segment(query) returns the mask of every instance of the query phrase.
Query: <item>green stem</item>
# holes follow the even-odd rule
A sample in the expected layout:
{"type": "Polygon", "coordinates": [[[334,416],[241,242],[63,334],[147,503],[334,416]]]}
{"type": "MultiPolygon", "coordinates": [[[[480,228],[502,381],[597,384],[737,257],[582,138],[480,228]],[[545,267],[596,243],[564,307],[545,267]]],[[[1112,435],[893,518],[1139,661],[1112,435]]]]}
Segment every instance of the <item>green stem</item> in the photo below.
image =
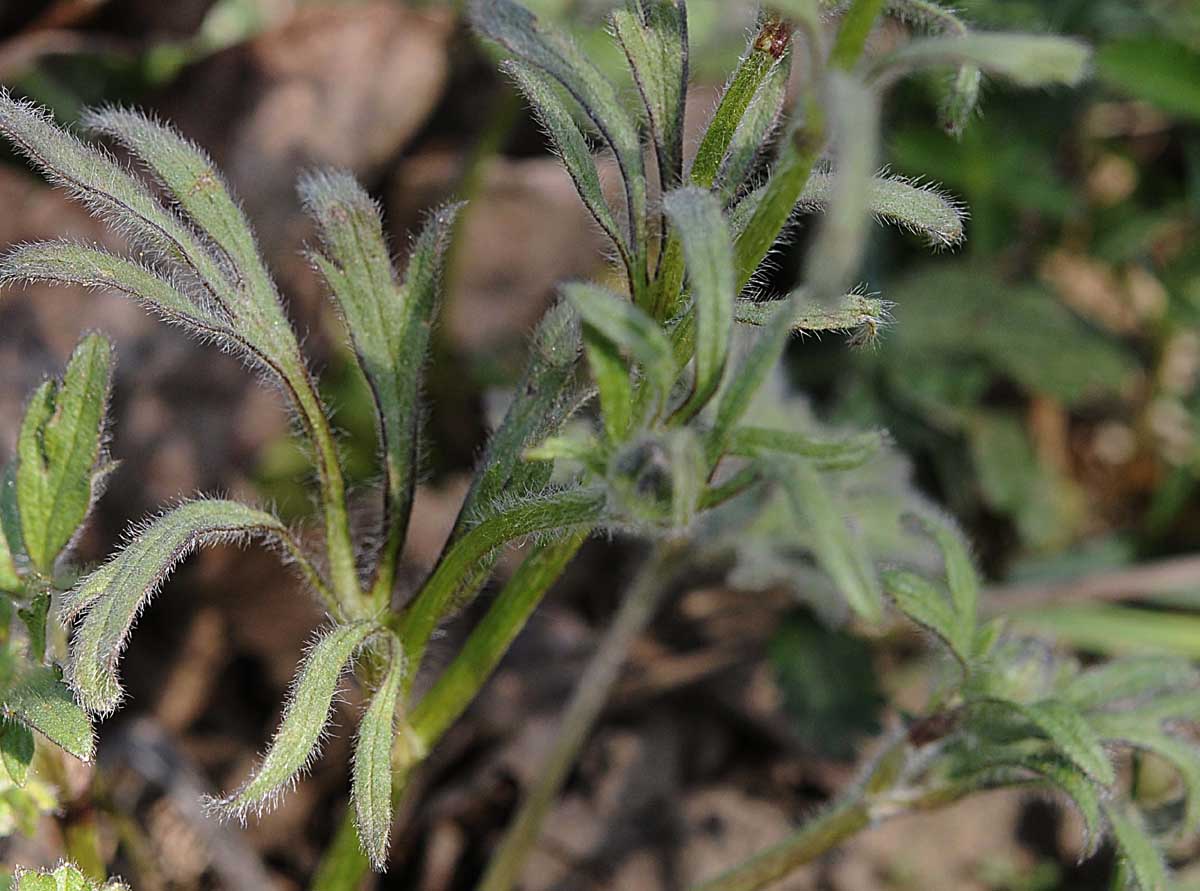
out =
{"type": "Polygon", "coordinates": [[[358,891],[370,869],[368,859],[361,849],[354,818],[353,807],[347,807],[333,839],[323,854],[310,886],[310,891],[358,891]]]}
{"type": "Polygon", "coordinates": [[[846,71],[852,70],[856,65],[863,52],[868,38],[876,22],[884,7],[885,0],[855,0],[843,17],[829,60],[830,66],[846,71]]]}
{"type": "Polygon", "coordinates": [[[520,536],[577,526],[590,525],[600,517],[605,501],[603,492],[591,489],[576,489],[525,504],[487,519],[467,532],[447,553],[403,616],[391,616],[386,622],[399,633],[410,670],[406,680],[406,689],[418,670],[429,639],[437,625],[454,605],[454,595],[482,559],[494,549],[520,536]]]}
{"type": "Polygon", "coordinates": [[[691,891],[757,891],[785,877],[799,867],[812,861],[867,827],[872,822],[866,801],[855,799],[834,808],[808,822],[803,828],[788,838],[720,876],[694,887],[691,891]]]}
{"type": "Polygon", "coordinates": [[[478,887],[479,891],[510,891],[517,881],[549,811],[609,695],[633,642],[649,623],[667,590],[679,553],[678,545],[666,544],[650,557],[627,594],[613,623],[587,667],[562,718],[553,749],[537,771],[538,781],[529,791],[478,887]]]}
{"type": "Polygon", "coordinates": [[[579,530],[561,541],[538,548],[526,558],[496,598],[491,607],[452,662],[441,674],[432,688],[421,700],[409,717],[412,731],[421,746],[427,750],[434,745],[476,696],[550,587],[582,545],[591,530],[579,530]]]}

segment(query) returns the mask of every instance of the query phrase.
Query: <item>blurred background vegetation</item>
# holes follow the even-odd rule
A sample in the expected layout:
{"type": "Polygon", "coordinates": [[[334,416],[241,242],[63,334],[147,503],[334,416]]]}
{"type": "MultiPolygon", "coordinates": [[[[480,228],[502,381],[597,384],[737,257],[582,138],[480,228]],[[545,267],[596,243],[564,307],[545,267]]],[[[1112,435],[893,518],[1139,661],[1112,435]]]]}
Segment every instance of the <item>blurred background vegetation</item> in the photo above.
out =
{"type": "MultiPolygon", "coordinates": [[[[966,247],[932,258],[915,237],[877,228],[863,282],[892,304],[892,323],[861,344],[831,335],[792,344],[790,382],[823,423],[887,428],[910,461],[919,487],[962,522],[993,585],[992,606],[1091,655],[1155,649],[1200,656],[1200,423],[1200,6],[1192,0],[960,0],[961,15],[977,27],[1078,34],[1096,47],[1095,76],[1080,90],[1032,94],[986,89],[981,114],[958,141],[936,129],[937,82],[905,83],[886,104],[885,155],[894,173],[927,173],[971,210],[966,247]]],[[[600,273],[596,235],[525,110],[459,21],[459,4],[293,0],[29,0],[0,4],[0,83],[44,103],[69,122],[89,103],[139,104],[170,118],[213,153],[242,196],[319,362],[358,482],[375,473],[367,394],[297,250],[306,236],[290,186],[300,167],[333,162],[363,176],[384,206],[399,244],[428,206],[454,194],[472,199],[450,270],[448,307],[431,376],[429,479],[419,499],[414,567],[431,559],[488,425],[521,363],[524,336],[563,279],[600,273]]],[[[722,705],[702,723],[718,744],[685,771],[684,812],[701,834],[651,826],[686,870],[733,859],[729,847],[770,834],[841,781],[858,743],[879,729],[884,689],[901,699],[921,666],[919,641],[887,639],[881,649],[844,629],[830,630],[785,597],[756,600],[762,616],[734,621],[729,603],[700,589],[686,596],[641,658],[684,716],[714,699],[722,705]],[[692,681],[662,681],[662,664],[692,681]],[[726,828],[704,835],[710,811],[726,828]]],[[[161,331],[112,299],[32,290],[0,298],[0,453],[10,454],[23,393],[61,363],[81,328],[114,329],[121,349],[113,449],[125,462],[83,551],[101,558],[126,522],[166,499],[198,489],[258,492],[296,519],[310,509],[296,483],[308,471],[271,396],[245,388],[231,362],[161,331]]],[[[279,620],[289,590],[249,607],[234,589],[193,603],[155,606],[130,658],[147,673],[140,683],[102,804],[132,822],[118,833],[139,888],[226,886],[237,867],[188,853],[214,844],[189,816],[164,817],[123,785],[147,716],[209,780],[234,773],[256,746],[313,612],[279,620]],[[225,622],[237,626],[230,642],[213,641],[225,622]],[[214,689],[228,681],[239,690],[218,702],[214,689]]],[[[633,557],[619,546],[598,544],[566,586],[565,606],[531,629],[524,659],[554,655],[564,676],[497,697],[515,716],[483,706],[470,742],[442,764],[463,802],[447,805],[444,775],[433,816],[419,820],[399,850],[415,850],[384,887],[466,888],[481,858],[463,839],[502,826],[531,744],[520,727],[560,701],[596,627],[602,627],[633,557]],[[508,779],[463,781],[483,761],[508,779]]],[[[997,813],[989,803],[963,824],[930,824],[929,832],[959,832],[975,858],[954,856],[937,869],[891,837],[859,845],[822,877],[837,889],[966,887],[1028,889],[1108,887],[1103,865],[1076,869],[1043,806],[997,813]],[[994,839],[995,819],[1012,823],[1011,841],[994,839]]],[[[278,887],[298,887],[332,822],[315,812],[345,790],[337,771],[246,842],[278,887]]],[[[99,239],[99,231],[5,155],[0,170],[0,244],[60,234],[99,239]]],[[[693,89],[712,98],[743,46],[753,3],[691,0],[693,89]]],[[[630,746],[622,727],[659,727],[644,693],[630,695],[579,771],[575,822],[612,822],[602,788],[630,746]]],[[[604,32],[604,0],[537,0],[528,5],[568,22],[615,77],[626,76],[604,32]]],[[[197,591],[263,584],[264,567],[218,551],[180,583],[197,591]]],[[[553,887],[588,845],[564,831],[534,887],[553,887]]],[[[9,853],[53,859],[55,841],[16,809],[0,823],[32,830],[9,853]]],[[[795,282],[807,232],[801,227],[766,287],[782,292],[795,282]]],[[[657,886],[606,874],[599,887],[657,886]]],[[[140,778],[170,800],[171,781],[140,778]]],[[[902,26],[889,24],[877,40],[899,40],[902,26]]],[[[658,736],[638,757],[662,758],[658,736]]]]}

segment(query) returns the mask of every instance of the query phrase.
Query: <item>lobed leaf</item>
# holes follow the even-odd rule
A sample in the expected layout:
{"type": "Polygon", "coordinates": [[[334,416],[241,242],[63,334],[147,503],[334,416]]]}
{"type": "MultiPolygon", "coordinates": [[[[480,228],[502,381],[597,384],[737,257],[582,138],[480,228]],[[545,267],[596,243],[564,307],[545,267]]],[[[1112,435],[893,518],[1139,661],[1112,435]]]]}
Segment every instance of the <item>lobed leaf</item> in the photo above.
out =
{"type": "Polygon", "coordinates": [[[241,787],[225,798],[208,800],[207,807],[223,816],[244,819],[249,812],[261,813],[272,808],[283,791],[295,783],[297,776],[307,768],[319,753],[319,743],[329,720],[334,699],[341,677],[357,651],[370,636],[381,629],[375,622],[363,620],[332,628],[319,638],[309,651],[295,680],[278,730],[260,763],[241,787]]]}
{"type": "Polygon", "coordinates": [[[0,758],[4,771],[13,783],[19,787],[24,786],[30,764],[34,755],[35,742],[31,730],[23,724],[7,719],[0,728],[0,758]]]}
{"type": "Polygon", "coordinates": [[[648,115],[659,165],[660,181],[664,189],[676,187],[682,181],[684,114],[688,76],[688,54],[689,48],[686,4],[681,0],[630,0],[628,9],[614,11],[612,19],[615,34],[625,54],[648,115]]]}
{"type": "Polygon", "coordinates": [[[1119,856],[1119,861],[1126,872],[1129,887],[1142,891],[1163,891],[1168,885],[1166,867],[1162,856],[1142,817],[1131,802],[1119,800],[1106,800],[1104,804],[1104,809],[1119,856]]]}
{"type": "Polygon", "coordinates": [[[61,617],[65,624],[84,612],[84,619],[72,638],[68,679],[82,706],[93,714],[107,714],[117,707],[121,694],[116,665],[135,619],[177,564],[198,546],[259,535],[286,541],[288,532],[276,517],[236,502],[220,500],[199,500],[185,503],[132,533],[128,544],[113,559],[85,578],[63,599],[61,617]]]}
{"type": "Polygon", "coordinates": [[[75,348],[61,384],[48,380],[34,392],[19,433],[16,489],[24,546],[33,565],[44,574],[51,575],[57,555],[70,543],[85,519],[98,492],[105,418],[111,386],[112,344],[98,333],[86,336],[75,348]]]}
{"type": "Polygon", "coordinates": [[[458,208],[451,207],[433,214],[414,246],[402,285],[396,279],[384,235],[382,218],[377,205],[350,174],[336,171],[322,171],[309,174],[301,181],[300,190],[305,208],[318,224],[326,253],[310,255],[329,285],[343,315],[361,367],[371,387],[382,435],[386,480],[384,532],[397,548],[407,527],[415,487],[420,414],[419,393],[439,292],[442,265],[458,208]]]}
{"type": "Polygon", "coordinates": [[[54,669],[46,666],[37,666],[24,674],[3,696],[2,708],[5,717],[14,719],[36,731],[75,757],[89,763],[94,756],[95,742],[92,727],[87,715],[76,703],[54,669]]]}
{"type": "Polygon", "coordinates": [[[719,387],[729,352],[733,323],[733,306],[736,295],[732,243],[728,226],[723,216],[718,198],[709,192],[694,186],[669,193],[664,200],[664,207],[682,244],[693,300],[696,326],[694,354],[695,378],[691,395],[682,411],[685,416],[693,414],[705,405],[719,387]]]}
{"type": "Polygon", "coordinates": [[[809,461],[794,459],[780,463],[778,474],[797,520],[805,524],[813,539],[814,554],[819,565],[830,577],[851,608],[857,615],[870,622],[877,622],[882,617],[882,592],[880,582],[864,543],[856,538],[847,524],[844,515],[817,469],[809,461]]]}
{"type": "MultiPolygon", "coordinates": [[[[882,174],[870,178],[867,205],[869,212],[881,221],[896,225],[926,238],[931,245],[940,248],[957,246],[964,241],[966,213],[962,205],[934,185],[907,178],[882,174]]],[[[798,206],[801,211],[824,210],[829,206],[835,188],[836,176],[830,173],[813,173],[803,191],[798,206]]]]}
{"type": "Polygon", "coordinates": [[[819,302],[830,303],[843,294],[858,270],[865,250],[872,195],[872,175],[876,164],[879,122],[879,101],[875,93],[848,75],[836,71],[830,73],[828,81],[828,100],[832,113],[835,146],[834,153],[836,170],[829,188],[828,209],[808,254],[806,268],[809,294],[819,302]]]}
{"type": "Polygon", "coordinates": [[[358,735],[355,745],[352,778],[352,794],[359,840],[375,871],[385,870],[392,819],[392,770],[391,753],[395,731],[396,711],[405,670],[404,658],[396,644],[385,674],[360,722],[358,735]]]}
{"type": "Polygon", "coordinates": [[[1049,35],[992,32],[943,37],[930,37],[914,40],[896,49],[877,64],[879,69],[909,70],[942,65],[972,65],[988,73],[1004,77],[1023,87],[1036,87],[1060,84],[1075,87],[1089,72],[1090,51],[1086,44],[1074,39],[1049,35]]]}
{"type": "Polygon", "coordinates": [[[973,635],[964,635],[962,626],[945,593],[927,579],[915,573],[898,569],[883,571],[882,578],[883,588],[899,609],[913,621],[925,628],[941,639],[965,670],[971,664],[973,635]]]}
{"type": "Polygon", "coordinates": [[[514,79],[523,94],[533,107],[571,178],[583,203],[604,232],[618,249],[632,279],[634,272],[632,266],[631,249],[604,194],[596,164],[583,133],[556,91],[554,81],[538,69],[519,61],[509,60],[502,66],[514,79]]]}

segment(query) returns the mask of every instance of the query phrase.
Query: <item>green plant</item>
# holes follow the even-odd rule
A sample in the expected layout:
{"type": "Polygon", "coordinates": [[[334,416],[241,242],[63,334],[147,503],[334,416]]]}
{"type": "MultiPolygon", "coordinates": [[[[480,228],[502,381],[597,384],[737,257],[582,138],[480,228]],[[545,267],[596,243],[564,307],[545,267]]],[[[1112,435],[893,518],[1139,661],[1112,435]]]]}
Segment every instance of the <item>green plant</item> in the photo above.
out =
{"type": "Polygon", "coordinates": [[[375,399],[384,479],[382,520],[369,549],[350,535],[342,468],[327,413],[244,218],[206,155],[169,129],[132,112],[105,110],[84,116],[89,132],[115,140],[144,164],[171,204],[101,149],[78,141],[29,104],[0,97],[0,131],[43,172],[131,237],[138,260],[63,242],[18,247],[0,266],[2,279],[65,282],[125,292],[162,318],[237,354],[282,391],[314,456],[324,548],[311,549],[269,512],[226,500],[187,501],[137,529],[116,556],[72,587],[57,613],[73,629],[67,678],[78,702],[94,716],[111,713],[122,699],[116,666],[134,619],[180,560],[204,543],[255,538],[273,544],[326,606],[331,622],[303,659],[277,734],[246,783],[210,805],[221,816],[241,818],[270,807],[314,758],[342,675],[349,669],[371,695],[354,744],[353,821],[339,833],[314,882],[316,888],[352,888],[369,865],[385,868],[393,808],[406,778],[475,696],[544,593],[593,530],[616,530],[652,540],[654,549],[571,707],[551,763],[484,881],[485,888],[507,889],[630,644],[693,551],[739,520],[782,507],[785,526],[858,622],[879,624],[891,603],[945,642],[953,665],[927,713],[890,739],[859,785],[797,835],[705,888],[757,889],[881,818],[939,804],[990,785],[1046,781],[1067,791],[1099,837],[1102,811],[1142,891],[1161,887],[1157,850],[1123,798],[1099,799],[1117,786],[1105,739],[1167,753],[1193,779],[1195,758],[1165,723],[1190,713],[1199,679],[1187,666],[1114,665],[1078,676],[976,618],[978,581],[963,544],[938,520],[922,521],[945,555],[948,591],[907,570],[880,574],[869,536],[850,523],[843,483],[881,451],[881,434],[822,439],[793,426],[750,424],[752,406],[796,331],[877,330],[885,319],[885,303],[853,289],[872,216],[918,233],[937,248],[963,240],[963,211],[937,189],[876,172],[881,97],[889,84],[913,70],[951,66],[943,124],[957,133],[973,114],[982,71],[1028,86],[1077,82],[1087,69],[1086,47],[1054,37],[972,33],[947,11],[924,0],[856,0],[848,4],[779,0],[761,20],[688,166],[682,149],[689,41],[683,0],[636,0],[612,17],[642,105],[635,113],[570,38],[510,0],[488,0],[472,6],[474,26],[511,56],[504,66],[535,109],[586,205],[614,246],[624,293],[593,284],[570,283],[531,339],[529,364],[506,415],[487,446],[450,537],[434,570],[414,592],[396,591],[397,563],[412,511],[422,370],[438,299],[438,272],[456,209],[433,213],[400,276],[390,261],[378,208],[350,177],[333,171],[310,174],[299,188],[324,242],[311,258],[333,294],[375,399]],[[483,589],[503,545],[523,538],[533,545],[466,643],[417,702],[410,696],[433,632],[483,589]],[[808,255],[805,286],[782,299],[760,300],[755,290],[766,261],[797,211],[824,213],[808,255]],[[933,32],[872,60],[861,60],[870,31],[885,10],[933,32]],[[624,190],[617,208],[605,198],[587,134],[591,130],[615,154],[624,190]],[[796,31],[808,50],[796,109],[784,111],[796,31]],[[1125,720],[1148,712],[1163,726],[1136,739],[1125,720]],[[843,13],[832,44],[826,48],[823,5],[843,13]],[[746,351],[733,348],[738,326],[753,335],[746,351]]]}

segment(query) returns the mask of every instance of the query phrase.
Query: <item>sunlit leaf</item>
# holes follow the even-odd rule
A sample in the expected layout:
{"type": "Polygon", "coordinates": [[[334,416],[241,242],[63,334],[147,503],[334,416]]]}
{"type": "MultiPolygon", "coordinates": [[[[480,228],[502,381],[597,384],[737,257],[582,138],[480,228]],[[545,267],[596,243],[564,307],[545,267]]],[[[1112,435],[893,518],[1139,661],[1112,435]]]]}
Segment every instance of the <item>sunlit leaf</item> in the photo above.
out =
{"type": "Polygon", "coordinates": [[[352,796],[359,839],[374,869],[380,871],[385,870],[392,819],[392,766],[391,753],[395,730],[397,704],[405,669],[404,657],[398,651],[393,653],[386,672],[360,722],[354,753],[352,780],[352,796]]]}
{"type": "Polygon", "coordinates": [[[6,717],[13,718],[28,726],[80,760],[91,761],[94,755],[95,740],[91,724],[86,714],[74,701],[69,690],[51,667],[37,666],[22,675],[3,696],[2,707],[6,717]]]}

